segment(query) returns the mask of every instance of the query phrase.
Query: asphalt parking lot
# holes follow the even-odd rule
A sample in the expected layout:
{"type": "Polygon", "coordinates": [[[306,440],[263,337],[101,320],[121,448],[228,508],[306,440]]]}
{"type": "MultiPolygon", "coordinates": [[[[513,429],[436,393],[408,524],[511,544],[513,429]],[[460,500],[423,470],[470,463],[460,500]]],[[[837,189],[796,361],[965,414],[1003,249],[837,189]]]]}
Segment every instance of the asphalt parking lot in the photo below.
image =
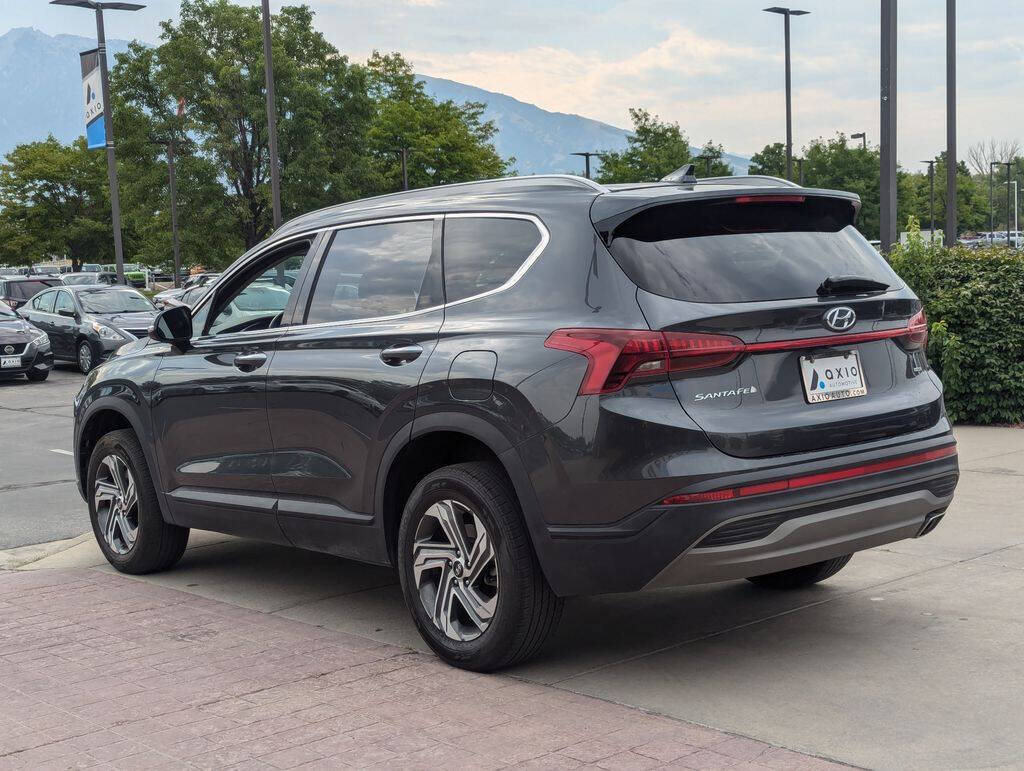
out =
{"type": "Polygon", "coordinates": [[[83,375],[70,364],[58,364],[45,382],[31,384],[23,378],[0,380],[0,535],[0,549],[73,537],[89,529],[82,501],[76,489],[71,455],[72,433],[72,400],[83,382],[83,375]]]}
{"type": "MultiPolygon", "coordinates": [[[[1024,470],[1024,429],[963,427],[959,429],[962,481],[945,522],[930,536],[858,554],[847,569],[823,585],[791,593],[772,593],[744,582],[569,600],[559,633],[539,659],[511,673],[517,677],[637,707],[855,765],[876,768],[1024,768],[1024,470]]],[[[194,533],[189,550],[177,569],[140,580],[263,612],[422,651],[391,571],[325,556],[205,533],[194,533]]],[[[57,370],[45,384],[0,384],[0,442],[3,446],[0,509],[0,549],[74,536],[88,529],[85,508],[74,488],[70,458],[53,450],[70,450],[70,401],[82,379],[73,371],[57,370]]],[[[30,569],[83,566],[109,571],[92,542],[87,541],[26,566],[30,569]]]]}

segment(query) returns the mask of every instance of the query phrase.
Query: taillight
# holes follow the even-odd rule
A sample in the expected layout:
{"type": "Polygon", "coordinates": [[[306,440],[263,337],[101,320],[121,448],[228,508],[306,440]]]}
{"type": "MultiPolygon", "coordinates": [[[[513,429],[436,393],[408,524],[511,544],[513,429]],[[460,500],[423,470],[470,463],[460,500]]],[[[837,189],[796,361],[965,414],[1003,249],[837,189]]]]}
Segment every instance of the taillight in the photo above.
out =
{"type": "Polygon", "coordinates": [[[929,330],[925,311],[922,309],[909,320],[907,334],[901,338],[904,342],[904,346],[908,348],[924,348],[927,344],[929,330]]]}
{"type": "Polygon", "coordinates": [[[664,332],[644,330],[596,329],[558,329],[545,340],[545,347],[581,354],[588,359],[588,367],[579,391],[581,395],[610,393],[621,389],[631,378],[724,366],[736,359],[744,348],[742,341],[730,336],[696,333],[664,332]]]}
{"type": "Polygon", "coordinates": [[[803,203],[807,197],[800,195],[784,194],[782,195],[743,195],[734,197],[733,202],[739,204],[764,203],[803,203]]]}

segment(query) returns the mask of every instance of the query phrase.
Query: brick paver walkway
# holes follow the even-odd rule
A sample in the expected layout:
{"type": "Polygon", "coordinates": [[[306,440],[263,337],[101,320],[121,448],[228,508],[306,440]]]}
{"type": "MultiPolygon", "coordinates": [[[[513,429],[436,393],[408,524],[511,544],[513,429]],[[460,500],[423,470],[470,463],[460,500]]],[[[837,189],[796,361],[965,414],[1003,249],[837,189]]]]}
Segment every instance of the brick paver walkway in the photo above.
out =
{"type": "Polygon", "coordinates": [[[376,764],[394,768],[497,768],[510,765],[555,768],[826,768],[832,764],[770,745],[501,675],[481,676],[447,667],[433,657],[95,570],[54,570],[22,573],[0,571],[0,768],[217,768],[368,767],[376,764]]]}

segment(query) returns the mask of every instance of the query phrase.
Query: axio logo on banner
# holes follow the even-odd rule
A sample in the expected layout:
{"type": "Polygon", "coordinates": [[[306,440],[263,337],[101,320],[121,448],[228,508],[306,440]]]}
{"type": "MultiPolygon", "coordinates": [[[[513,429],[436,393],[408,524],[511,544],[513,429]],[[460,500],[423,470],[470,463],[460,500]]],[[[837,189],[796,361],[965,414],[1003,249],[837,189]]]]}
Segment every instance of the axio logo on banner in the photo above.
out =
{"type": "Polygon", "coordinates": [[[80,53],[87,146],[91,149],[105,148],[105,123],[98,49],[94,49],[80,53]]]}

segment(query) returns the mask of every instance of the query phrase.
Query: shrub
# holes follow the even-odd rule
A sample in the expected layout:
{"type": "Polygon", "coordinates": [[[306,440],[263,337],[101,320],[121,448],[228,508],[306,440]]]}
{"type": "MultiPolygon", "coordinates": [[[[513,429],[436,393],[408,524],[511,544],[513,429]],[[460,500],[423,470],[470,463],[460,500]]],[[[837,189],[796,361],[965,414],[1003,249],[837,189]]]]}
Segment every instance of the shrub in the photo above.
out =
{"type": "Polygon", "coordinates": [[[925,244],[920,236],[912,233],[906,245],[895,247],[890,256],[891,265],[923,301],[930,325],[929,360],[945,384],[945,400],[951,420],[983,424],[998,423],[1024,424],[1024,253],[1004,247],[971,250],[961,247],[947,248],[937,244],[925,244]]]}

